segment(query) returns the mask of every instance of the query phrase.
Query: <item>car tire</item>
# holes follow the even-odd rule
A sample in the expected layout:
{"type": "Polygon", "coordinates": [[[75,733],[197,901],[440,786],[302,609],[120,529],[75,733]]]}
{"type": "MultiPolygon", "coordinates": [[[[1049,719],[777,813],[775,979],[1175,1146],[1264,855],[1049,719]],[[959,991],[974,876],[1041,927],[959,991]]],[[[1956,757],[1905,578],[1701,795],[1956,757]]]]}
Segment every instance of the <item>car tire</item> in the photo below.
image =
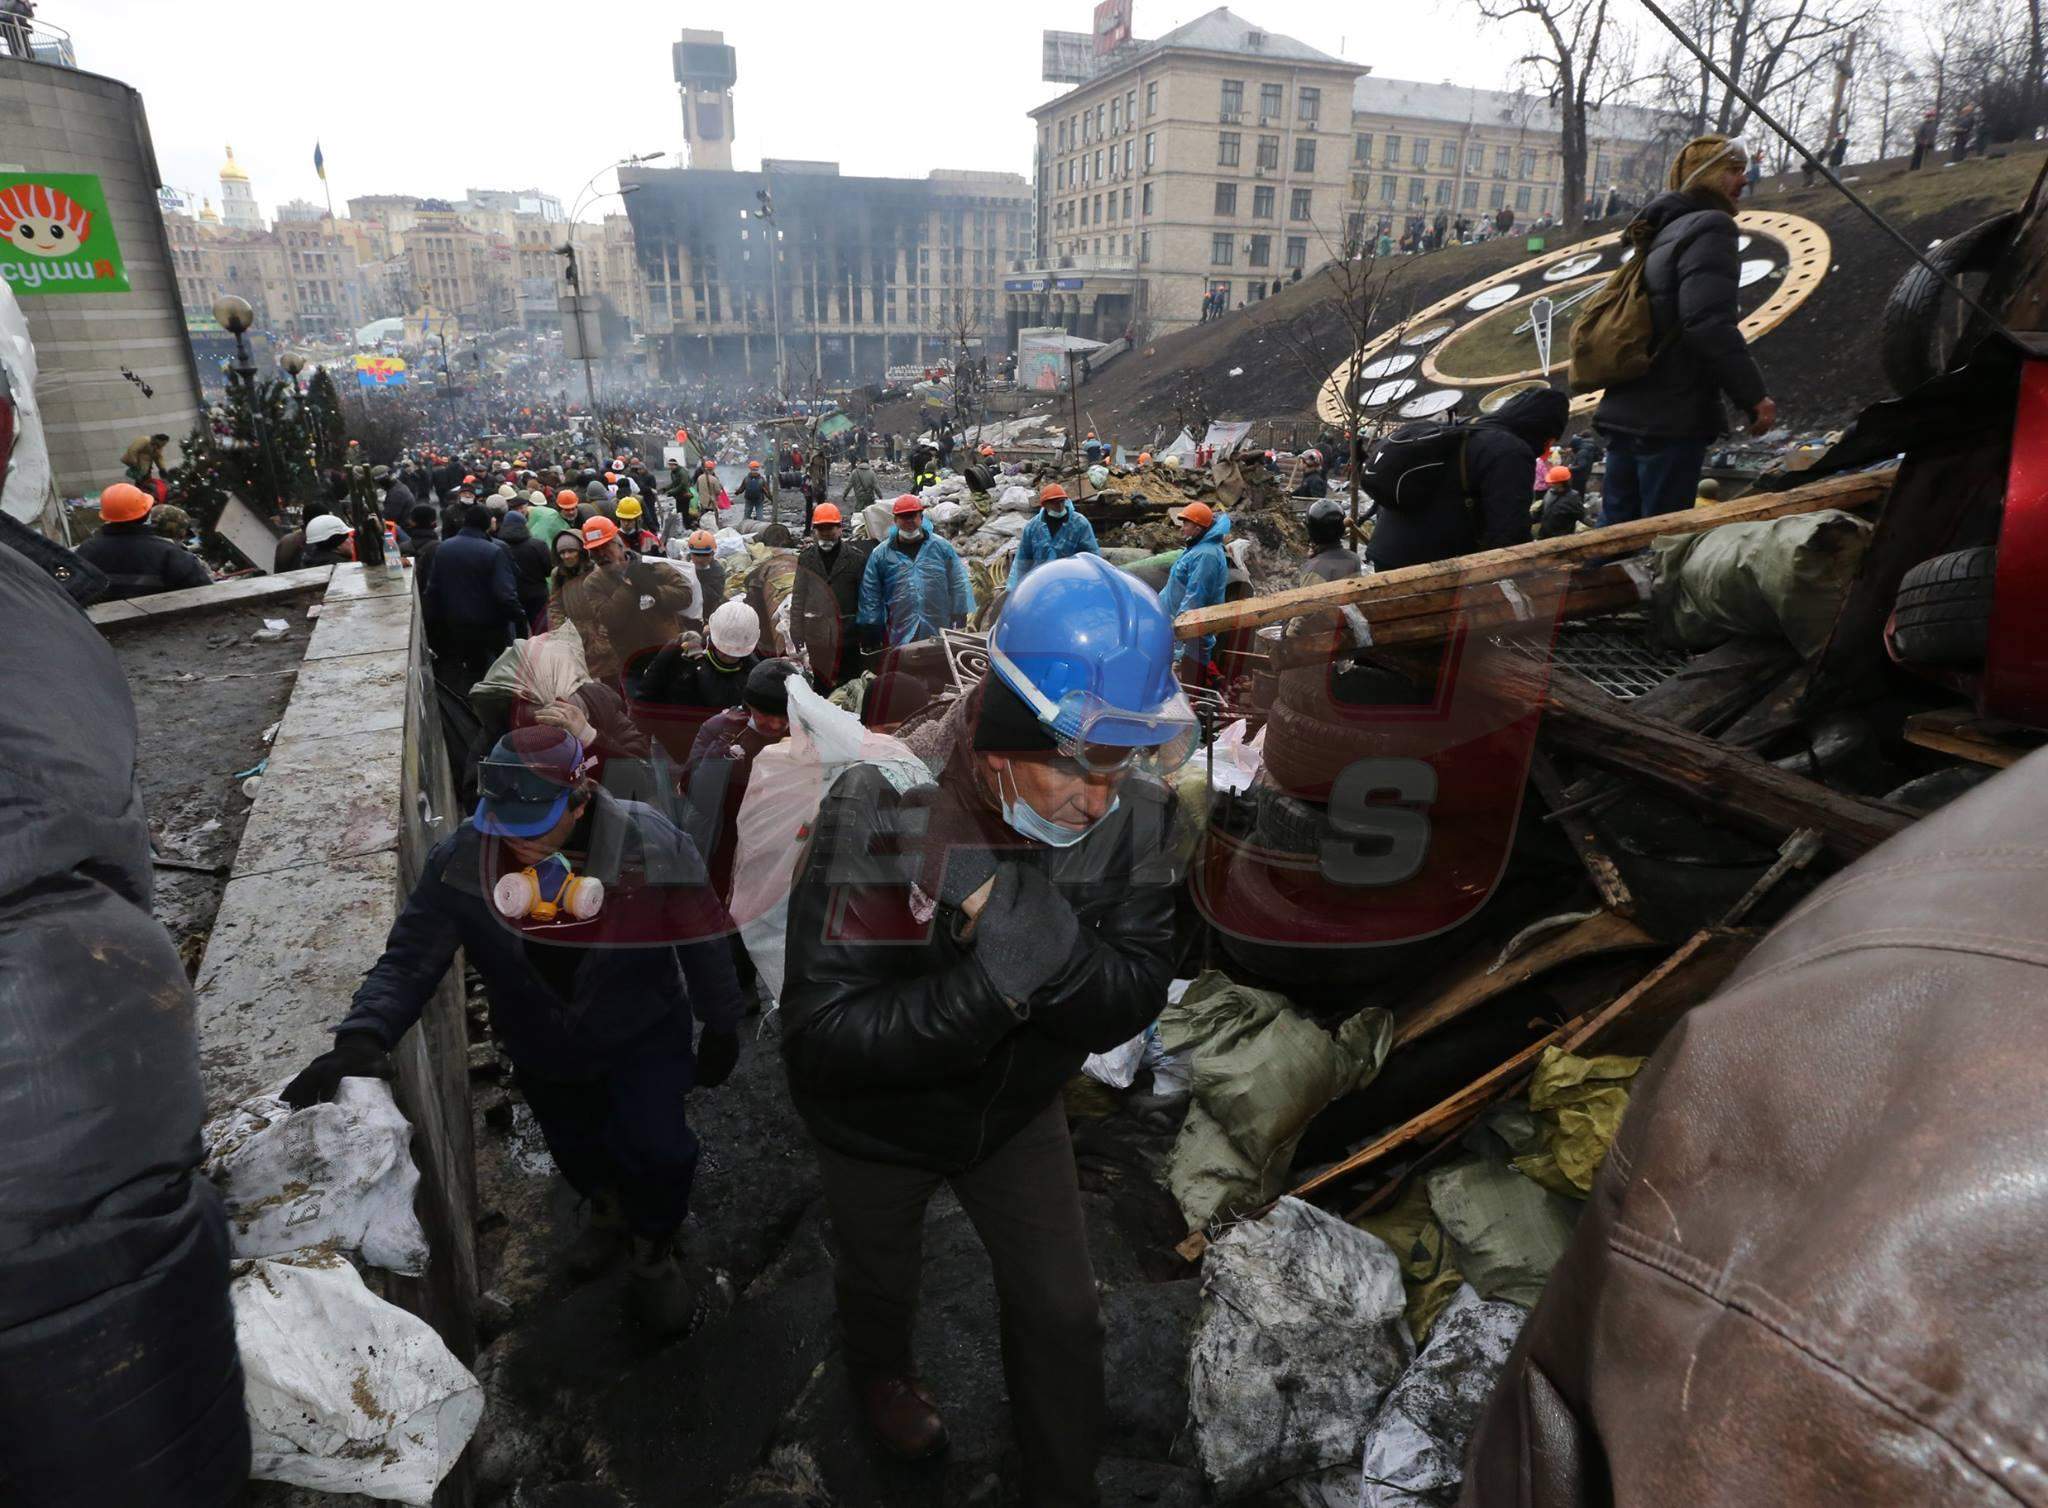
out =
{"type": "Polygon", "coordinates": [[[1914,664],[1945,666],[1968,665],[1982,662],[1988,645],[1997,551],[1994,547],[1979,547],[1938,556],[1911,569],[1903,578],[1894,605],[1892,641],[1900,657],[1914,664]]]}
{"type": "MultiPolygon", "coordinates": [[[[1937,351],[1938,321],[1955,306],[1944,279],[1926,266],[1915,264],[1901,277],[1889,295],[1882,318],[1880,350],[1885,373],[1895,392],[1902,396],[1932,380],[1953,364],[1955,353],[1937,351]]],[[[1992,217],[1948,239],[1928,254],[1928,262],[1952,279],[1989,271],[2011,242],[2021,219],[2018,211],[1992,217]]]]}

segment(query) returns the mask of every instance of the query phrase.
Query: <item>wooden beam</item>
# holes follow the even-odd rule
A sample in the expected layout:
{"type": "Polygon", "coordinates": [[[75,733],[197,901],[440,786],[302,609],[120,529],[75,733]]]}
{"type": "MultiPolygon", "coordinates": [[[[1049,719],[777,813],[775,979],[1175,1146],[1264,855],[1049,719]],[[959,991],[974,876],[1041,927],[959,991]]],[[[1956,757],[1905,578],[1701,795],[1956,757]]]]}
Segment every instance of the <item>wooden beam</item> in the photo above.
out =
{"type": "Polygon", "coordinates": [[[1695,534],[1729,523],[1762,521],[1832,508],[1857,509],[1881,501],[1892,487],[1892,470],[1849,474],[1709,508],[1694,508],[1567,536],[1465,555],[1438,562],[1309,586],[1182,613],[1175,622],[1176,636],[1185,639],[1278,622],[1355,603],[1372,619],[1372,606],[1396,597],[1438,592],[1557,572],[1641,551],[1659,537],[1695,534]]]}
{"type": "Polygon", "coordinates": [[[1632,918],[1636,908],[1635,899],[1614,859],[1603,848],[1598,832],[1585,808],[1575,809],[1548,755],[1539,748],[1533,752],[1529,776],[1578,856],[1608,911],[1632,918]]]}
{"type": "Polygon", "coordinates": [[[1967,707],[1916,713],[1904,721],[1905,742],[1995,768],[2008,768],[2043,745],[2044,731],[1993,719],[1978,718],[1967,707]]]}
{"type": "Polygon", "coordinates": [[[1394,1049],[1398,1050],[1502,994],[1571,960],[1615,952],[1658,947],[1657,940],[1628,918],[1603,911],[1568,927],[1560,928],[1503,963],[1490,943],[1447,976],[1440,975],[1417,993],[1420,1004],[1395,1006],[1394,1049]]]}

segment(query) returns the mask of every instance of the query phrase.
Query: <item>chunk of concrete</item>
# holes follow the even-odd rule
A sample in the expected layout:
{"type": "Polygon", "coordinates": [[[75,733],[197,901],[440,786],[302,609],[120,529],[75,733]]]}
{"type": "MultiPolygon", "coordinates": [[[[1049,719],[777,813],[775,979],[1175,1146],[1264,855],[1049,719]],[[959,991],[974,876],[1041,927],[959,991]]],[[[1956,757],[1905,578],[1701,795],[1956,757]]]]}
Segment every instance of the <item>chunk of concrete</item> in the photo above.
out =
{"type": "Polygon", "coordinates": [[[412,634],[413,600],[408,596],[392,595],[335,601],[330,595],[317,621],[305,656],[308,661],[371,653],[405,654],[412,634]]]}
{"type": "Polygon", "coordinates": [[[273,744],[263,783],[234,860],[237,878],[397,849],[402,824],[399,797],[403,786],[403,730],[385,729],[309,737],[279,737],[273,744]]]}
{"type": "Polygon", "coordinates": [[[281,739],[322,737],[336,734],[401,729],[405,723],[410,665],[405,653],[353,655],[305,663],[278,733],[281,739]]]}

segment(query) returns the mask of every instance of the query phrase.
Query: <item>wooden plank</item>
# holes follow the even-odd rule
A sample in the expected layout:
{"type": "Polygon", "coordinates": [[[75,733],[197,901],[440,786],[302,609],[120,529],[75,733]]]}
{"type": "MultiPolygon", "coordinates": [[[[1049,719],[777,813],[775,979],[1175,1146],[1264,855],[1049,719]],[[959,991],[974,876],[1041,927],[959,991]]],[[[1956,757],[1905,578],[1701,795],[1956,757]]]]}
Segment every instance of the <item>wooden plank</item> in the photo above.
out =
{"type": "Polygon", "coordinates": [[[1572,960],[1614,952],[1657,947],[1657,940],[1628,918],[1605,911],[1549,934],[1503,964],[1492,944],[1416,994],[1416,1007],[1395,1006],[1394,1049],[1403,1047],[1514,988],[1572,960]]]}
{"type": "Polygon", "coordinates": [[[1530,776],[1577,855],[1608,910],[1625,917],[1634,917],[1636,901],[1617,865],[1601,844],[1598,831],[1585,808],[1575,809],[1549,756],[1539,748],[1533,753],[1530,776]]]}
{"type": "Polygon", "coordinates": [[[1917,815],[1897,806],[1840,792],[1702,736],[1635,714],[1628,706],[1567,671],[1552,669],[1546,679],[1539,667],[1524,668],[1496,658],[1482,672],[1505,694],[1529,702],[1541,699],[1546,707],[1542,736],[1549,748],[1566,750],[1586,762],[1655,787],[1725,819],[1780,836],[1808,826],[1819,831],[1833,853],[1853,859],[1913,823],[1917,815]]]}
{"type": "Polygon", "coordinates": [[[2041,746],[2048,737],[2047,732],[1993,719],[1979,718],[1966,707],[1918,713],[1906,718],[1903,737],[1909,743],[1995,768],[2008,768],[2041,746]]]}
{"type": "Polygon", "coordinates": [[[1689,509],[1563,537],[1470,554],[1443,561],[1303,587],[1187,612],[1176,619],[1176,636],[1183,639],[1283,621],[1305,614],[1357,603],[1371,620],[1371,605],[1396,597],[1566,571],[1577,566],[1635,553],[1660,537],[1690,535],[1731,523],[1762,521],[1832,508],[1855,509],[1879,502],[1891,489],[1893,473],[1887,470],[1840,476],[1707,509],[1689,509]]]}

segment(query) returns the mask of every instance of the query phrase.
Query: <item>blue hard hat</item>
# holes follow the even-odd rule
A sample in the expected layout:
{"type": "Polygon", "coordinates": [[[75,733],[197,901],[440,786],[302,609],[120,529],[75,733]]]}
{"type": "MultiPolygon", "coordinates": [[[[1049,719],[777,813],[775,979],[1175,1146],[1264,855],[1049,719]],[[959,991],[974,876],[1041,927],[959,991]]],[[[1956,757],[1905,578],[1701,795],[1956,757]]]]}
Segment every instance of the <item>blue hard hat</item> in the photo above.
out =
{"type": "Polygon", "coordinates": [[[1198,725],[1173,670],[1173,624],[1157,597],[1145,584],[1094,554],[1083,553],[1036,568],[1008,597],[989,641],[990,667],[1027,704],[1067,750],[1088,744],[1147,749],[1192,741],[1198,725]]]}
{"type": "Polygon", "coordinates": [[[586,766],[585,750],[572,734],[544,725],[513,730],[500,739],[479,767],[480,798],[472,820],[478,830],[498,836],[533,837],[553,829],[566,809],[572,789],[586,766]]]}

